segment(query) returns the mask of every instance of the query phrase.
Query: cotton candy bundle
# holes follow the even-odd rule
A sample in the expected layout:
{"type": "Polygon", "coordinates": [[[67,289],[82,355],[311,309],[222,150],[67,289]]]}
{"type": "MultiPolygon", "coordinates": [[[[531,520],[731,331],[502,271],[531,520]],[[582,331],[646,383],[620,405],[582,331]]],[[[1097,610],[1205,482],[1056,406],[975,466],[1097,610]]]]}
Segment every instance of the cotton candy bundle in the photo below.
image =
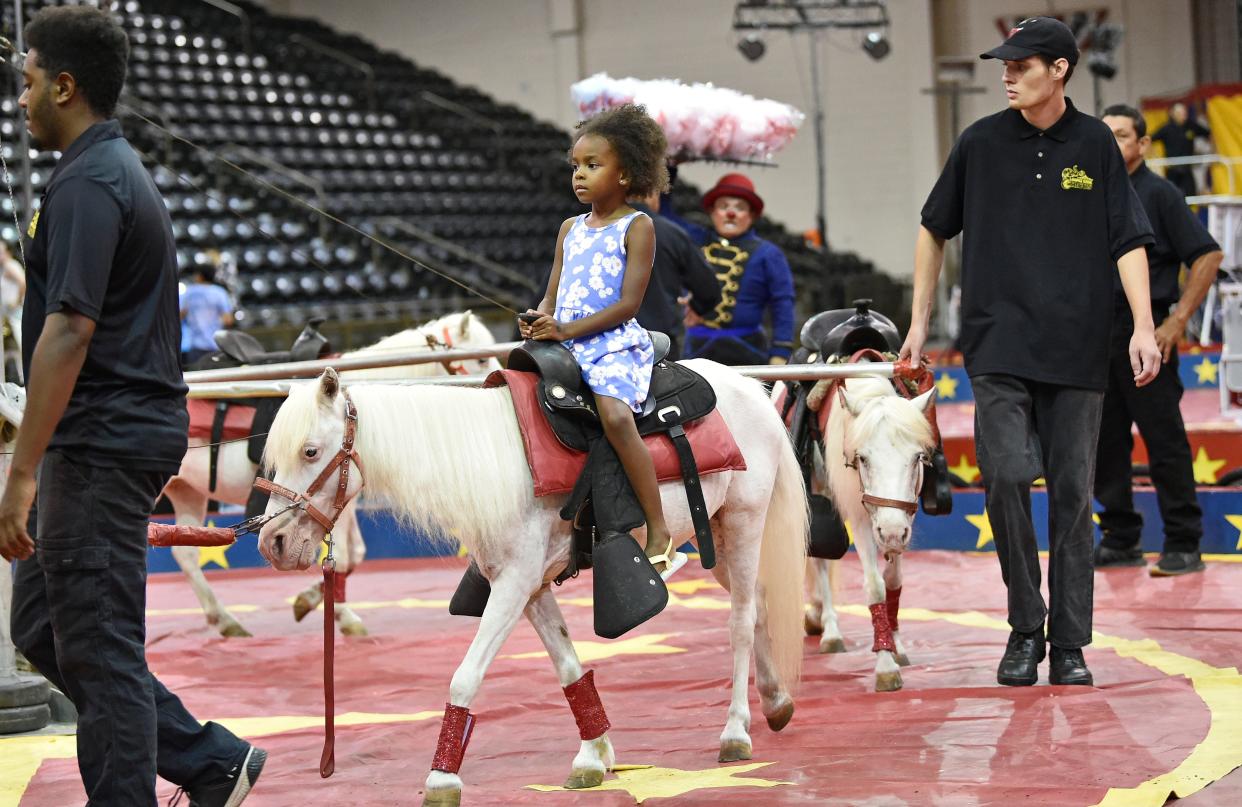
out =
{"type": "Polygon", "coordinates": [[[615,79],[602,72],[573,84],[570,95],[584,119],[609,108],[629,103],[642,104],[663,129],[669,142],[669,155],[678,159],[769,160],[794,137],[805,116],[792,106],[769,99],[758,99],[740,92],[707,84],[685,84],[672,79],[642,80],[631,78],[615,79]]]}

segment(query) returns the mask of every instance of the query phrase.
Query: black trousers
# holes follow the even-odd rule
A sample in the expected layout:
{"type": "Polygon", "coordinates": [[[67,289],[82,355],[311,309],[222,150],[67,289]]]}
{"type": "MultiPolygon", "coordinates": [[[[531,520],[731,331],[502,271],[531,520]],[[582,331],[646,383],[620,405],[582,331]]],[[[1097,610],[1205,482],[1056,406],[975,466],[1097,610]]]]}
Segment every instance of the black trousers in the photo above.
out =
{"type": "Polygon", "coordinates": [[[1006,375],[988,374],[970,378],[976,401],[976,447],[986,493],[986,505],[1004,581],[1008,591],[1008,621],[1014,630],[1031,633],[1042,630],[1046,617],[1048,642],[1063,649],[1076,649],[1091,643],[1093,607],[1093,549],[1092,492],[1097,437],[1103,392],[1043,383],[1006,375]],[[1031,510],[1030,484],[1041,475],[1046,478],[1048,502],[1049,566],[1049,605],[1043,600],[1037,542],[1031,510]]]}
{"type": "Polygon", "coordinates": [[[1127,350],[1132,325],[1128,312],[1116,316],[1110,359],[1109,384],[1104,399],[1097,456],[1097,471],[1094,492],[1103,509],[1100,515],[1103,545],[1120,550],[1140,547],[1143,518],[1134,508],[1132,485],[1132,424],[1137,426],[1147,448],[1150,472],[1164,526],[1164,551],[1169,552],[1197,552],[1202,534],[1202,512],[1197,499],[1191,450],[1179,406],[1184,391],[1178,373],[1179,360],[1176,351],[1151,383],[1141,388],[1135,387],[1127,350]]]}
{"type": "Polygon", "coordinates": [[[11,622],[14,644],[44,676],[71,699],[78,711],[77,758],[90,807],[150,807],[156,803],[155,774],[186,788],[223,778],[249,746],[216,723],[201,725],[149,671],[145,657],[146,532],[153,503],[169,477],[168,473],[88,466],[54,450],[45,456],[38,473],[38,495],[28,528],[36,544],[36,555],[16,564],[11,622]]]}

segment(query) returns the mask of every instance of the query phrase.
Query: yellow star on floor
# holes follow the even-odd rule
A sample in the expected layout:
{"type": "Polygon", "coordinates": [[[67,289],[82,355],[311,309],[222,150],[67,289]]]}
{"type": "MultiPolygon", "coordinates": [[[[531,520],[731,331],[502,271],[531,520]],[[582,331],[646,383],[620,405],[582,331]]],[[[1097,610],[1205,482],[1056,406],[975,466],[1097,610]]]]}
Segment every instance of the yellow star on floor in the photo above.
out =
{"type": "Polygon", "coordinates": [[[1205,447],[1201,445],[1198,449],[1193,465],[1194,477],[1196,482],[1202,484],[1211,484],[1217,482],[1218,471],[1226,464],[1227,460],[1213,460],[1207,453],[1205,447]]]}
{"type": "Polygon", "coordinates": [[[992,528],[986,510],[983,513],[975,515],[965,515],[966,520],[976,527],[979,531],[979,535],[976,543],[976,550],[981,549],[993,541],[994,537],[992,528]]]}
{"type": "MultiPolygon", "coordinates": [[[[69,735],[24,736],[0,737],[0,805],[17,805],[43,762],[50,759],[70,759],[76,756],[76,737],[69,735]]],[[[240,736],[251,738],[317,728],[323,724],[323,718],[316,716],[274,716],[263,717],[215,718],[217,722],[240,736]]],[[[440,718],[443,713],[440,709],[407,714],[351,712],[335,716],[335,726],[355,726],[415,722],[440,718]]]]}
{"type": "MultiPolygon", "coordinates": [[[[625,770],[617,770],[615,779],[609,779],[599,786],[586,789],[582,792],[599,791],[627,791],[639,805],[649,798],[669,798],[704,789],[748,787],[767,788],[785,785],[794,785],[794,782],[736,776],[773,764],[766,762],[696,770],[682,770],[673,768],[647,767],[625,770]]],[[[565,790],[561,786],[529,785],[527,788],[544,792],[565,790]]]]}
{"type": "Polygon", "coordinates": [[[959,381],[946,372],[941,374],[936,380],[935,385],[937,389],[937,397],[940,399],[953,399],[957,397],[957,389],[959,381]]]}
{"type": "Polygon", "coordinates": [[[1225,518],[1229,524],[1239,530],[1239,539],[1236,548],[1237,550],[1242,551],[1242,515],[1226,515],[1225,518]]]}
{"type": "MultiPolygon", "coordinates": [[[[677,654],[685,652],[684,648],[660,644],[666,639],[677,634],[647,634],[624,640],[608,642],[599,642],[587,640],[572,642],[579,658],[582,663],[623,655],[677,654]]],[[[508,655],[503,658],[521,659],[540,658],[548,657],[546,651],[541,650],[532,652],[508,655]]]]}
{"type": "Polygon", "coordinates": [[[227,558],[227,551],[233,545],[225,545],[223,546],[208,546],[199,548],[199,553],[198,564],[201,568],[205,567],[208,563],[213,563],[222,568],[229,568],[229,562],[227,558]]]}
{"type": "Polygon", "coordinates": [[[1213,362],[1210,357],[1205,356],[1194,368],[1199,383],[1204,384],[1217,384],[1218,363],[1213,362]]]}
{"type": "Polygon", "coordinates": [[[950,466],[948,469],[968,484],[974,482],[981,474],[980,469],[969,462],[965,454],[961,454],[958,465],[950,466]]]}

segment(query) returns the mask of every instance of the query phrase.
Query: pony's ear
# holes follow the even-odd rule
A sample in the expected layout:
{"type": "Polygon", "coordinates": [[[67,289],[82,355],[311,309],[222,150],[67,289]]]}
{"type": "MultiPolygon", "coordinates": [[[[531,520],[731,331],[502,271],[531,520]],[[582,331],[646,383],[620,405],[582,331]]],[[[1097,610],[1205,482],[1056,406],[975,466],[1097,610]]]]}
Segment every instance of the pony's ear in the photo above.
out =
{"type": "Polygon", "coordinates": [[[340,390],[340,380],[338,374],[333,368],[329,367],[323,373],[320,378],[319,391],[321,402],[329,404],[333,403],[340,390]]]}
{"type": "Polygon", "coordinates": [[[926,413],[936,398],[937,388],[934,386],[926,392],[912,399],[912,402],[921,412],[926,413]]]}
{"type": "Polygon", "coordinates": [[[838,386],[838,402],[849,412],[851,416],[857,416],[859,411],[855,403],[847,391],[844,384],[838,386]]]}
{"type": "Polygon", "coordinates": [[[469,335],[472,316],[472,310],[468,310],[464,311],[459,322],[459,337],[465,337],[469,335]]]}

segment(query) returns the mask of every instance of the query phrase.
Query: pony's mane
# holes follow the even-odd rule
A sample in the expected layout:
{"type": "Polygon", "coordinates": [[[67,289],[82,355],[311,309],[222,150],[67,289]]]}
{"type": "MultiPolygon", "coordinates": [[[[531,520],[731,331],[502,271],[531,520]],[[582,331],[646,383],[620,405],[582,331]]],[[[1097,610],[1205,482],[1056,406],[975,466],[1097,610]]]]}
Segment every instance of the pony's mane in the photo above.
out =
{"type": "MultiPolygon", "coordinates": [[[[363,385],[349,390],[359,415],[355,446],[363,464],[366,495],[382,499],[406,525],[446,542],[459,540],[472,550],[501,539],[519,523],[533,496],[533,486],[508,388],[474,389],[431,385],[414,387],[363,385]]],[[[295,386],[270,429],[264,463],[279,473],[302,462],[301,448],[329,411],[320,406],[317,383],[295,386]]],[[[326,453],[336,448],[324,445],[326,453]]]]}
{"type": "Polygon", "coordinates": [[[934,437],[931,427],[923,413],[906,399],[896,394],[888,380],[861,378],[847,382],[846,388],[859,411],[858,415],[852,417],[847,428],[849,444],[857,446],[881,429],[887,429],[898,439],[911,442],[928,450],[934,444],[934,437]]]}

